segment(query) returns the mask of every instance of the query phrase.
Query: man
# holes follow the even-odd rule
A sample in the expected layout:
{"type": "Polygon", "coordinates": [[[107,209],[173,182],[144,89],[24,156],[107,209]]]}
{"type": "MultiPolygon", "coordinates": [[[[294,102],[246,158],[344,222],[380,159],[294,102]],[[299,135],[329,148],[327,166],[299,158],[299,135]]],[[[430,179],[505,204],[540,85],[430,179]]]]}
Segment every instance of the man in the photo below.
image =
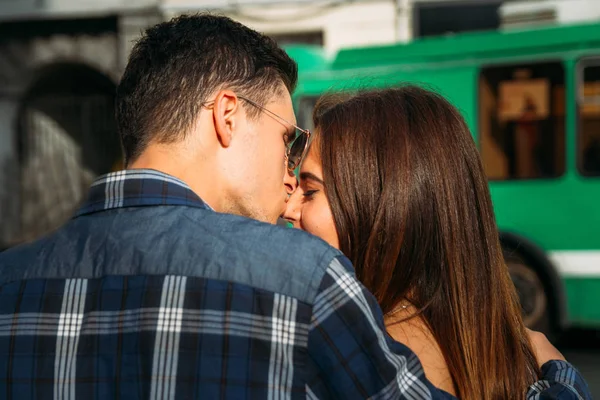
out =
{"type": "MultiPolygon", "coordinates": [[[[321,241],[302,232],[263,223],[274,223],[283,211],[287,196],[295,190],[296,181],[292,171],[300,161],[309,135],[305,130],[290,144],[297,131],[290,97],[297,80],[297,65],[269,39],[224,17],[204,16],[181,17],[149,29],[134,48],[117,93],[117,119],[128,169],[99,178],[90,190],[89,198],[73,220],[50,236],[0,255],[0,349],[4,355],[0,392],[8,398],[209,398],[404,398],[421,399],[446,397],[426,380],[419,361],[407,347],[391,341],[384,332],[382,315],[372,296],[356,281],[349,260],[321,241]]],[[[544,380],[529,390],[532,395],[558,393],[565,398],[576,398],[577,389],[585,396],[585,382],[564,360],[546,364],[544,380]]]]}

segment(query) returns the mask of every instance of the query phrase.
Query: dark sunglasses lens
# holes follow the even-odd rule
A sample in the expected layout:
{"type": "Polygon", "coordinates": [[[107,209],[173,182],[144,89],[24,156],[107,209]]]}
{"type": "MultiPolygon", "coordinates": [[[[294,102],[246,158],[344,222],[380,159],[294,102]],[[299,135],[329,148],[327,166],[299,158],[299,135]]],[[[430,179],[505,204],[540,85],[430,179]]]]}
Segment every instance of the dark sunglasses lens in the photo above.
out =
{"type": "Polygon", "coordinates": [[[297,137],[291,145],[289,157],[288,164],[290,168],[296,168],[301,160],[307,143],[308,135],[302,132],[298,132],[297,137]]]}

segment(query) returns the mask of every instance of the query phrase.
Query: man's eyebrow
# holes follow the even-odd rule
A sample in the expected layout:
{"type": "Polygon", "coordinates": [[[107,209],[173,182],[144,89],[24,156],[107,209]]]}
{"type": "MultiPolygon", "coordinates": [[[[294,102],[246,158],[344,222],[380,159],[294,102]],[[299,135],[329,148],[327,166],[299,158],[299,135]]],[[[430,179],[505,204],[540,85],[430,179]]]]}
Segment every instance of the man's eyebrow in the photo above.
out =
{"type": "Polygon", "coordinates": [[[300,180],[312,180],[323,185],[325,185],[324,184],[323,180],[319,178],[315,175],[313,173],[307,172],[301,172],[300,175],[300,180]]]}

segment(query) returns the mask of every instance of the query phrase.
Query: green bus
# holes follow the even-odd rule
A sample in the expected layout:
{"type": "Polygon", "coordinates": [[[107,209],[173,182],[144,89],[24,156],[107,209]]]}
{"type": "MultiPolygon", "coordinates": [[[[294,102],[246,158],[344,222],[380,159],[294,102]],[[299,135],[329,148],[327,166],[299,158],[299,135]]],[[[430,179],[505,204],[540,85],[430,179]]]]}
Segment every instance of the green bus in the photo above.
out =
{"type": "Polygon", "coordinates": [[[417,40],[411,43],[344,49],[330,60],[309,48],[288,48],[289,53],[298,61],[300,70],[299,84],[293,98],[299,125],[310,129],[312,109],[318,97],[327,92],[387,87],[404,83],[420,84],[443,94],[459,108],[469,124],[480,152],[488,178],[506,259],[521,300],[523,312],[527,325],[553,336],[568,326],[600,327],[600,24],[591,24],[466,34],[417,40]]]}

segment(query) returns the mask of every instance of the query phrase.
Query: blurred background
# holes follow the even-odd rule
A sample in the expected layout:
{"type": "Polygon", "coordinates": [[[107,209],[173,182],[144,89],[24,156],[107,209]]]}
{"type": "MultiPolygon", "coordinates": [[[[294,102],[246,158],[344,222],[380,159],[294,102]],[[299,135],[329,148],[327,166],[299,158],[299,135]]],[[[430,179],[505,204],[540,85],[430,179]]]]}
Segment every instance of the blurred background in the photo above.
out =
{"type": "Polygon", "coordinates": [[[300,126],[311,128],[310,112],[320,94],[333,90],[353,90],[357,87],[382,87],[405,82],[422,83],[444,94],[464,113],[478,144],[489,179],[507,262],[520,296],[525,320],[530,327],[544,331],[586,377],[596,395],[600,392],[600,1],[596,0],[329,0],[0,0],[0,251],[48,233],[66,221],[82,201],[91,182],[98,175],[122,168],[121,151],[114,121],[114,92],[134,41],[147,26],[183,13],[209,11],[227,15],[276,39],[300,65],[299,87],[293,98],[300,126]]]}

